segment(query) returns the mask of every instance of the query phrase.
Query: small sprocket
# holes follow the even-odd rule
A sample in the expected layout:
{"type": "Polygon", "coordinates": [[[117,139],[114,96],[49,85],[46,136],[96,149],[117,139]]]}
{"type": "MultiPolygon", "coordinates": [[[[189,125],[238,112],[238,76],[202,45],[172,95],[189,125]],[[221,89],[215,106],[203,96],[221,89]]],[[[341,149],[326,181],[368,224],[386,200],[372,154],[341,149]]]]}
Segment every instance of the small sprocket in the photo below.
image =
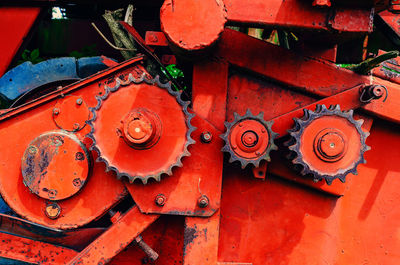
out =
{"type": "Polygon", "coordinates": [[[324,105],[317,105],[315,112],[304,108],[304,116],[300,119],[294,118],[295,124],[295,128],[289,131],[291,138],[286,144],[291,152],[291,158],[293,163],[299,168],[302,175],[312,175],[315,182],[324,179],[329,186],[334,179],[339,179],[344,183],[346,176],[350,173],[357,174],[357,166],[362,163],[366,163],[363,154],[371,148],[366,145],[366,139],[370,133],[362,131],[363,120],[355,120],[353,117],[353,110],[345,111],[341,111],[339,105],[335,105],[328,108],[324,105]]]}
{"type": "Polygon", "coordinates": [[[188,102],[182,100],[180,92],[173,91],[169,83],[164,84],[160,83],[158,76],[149,81],[144,73],[139,79],[135,79],[131,73],[126,80],[116,78],[114,87],[105,86],[105,93],[101,96],[95,96],[98,102],[97,106],[91,109],[93,119],[88,122],[91,127],[91,131],[88,136],[93,142],[91,150],[95,150],[98,154],[97,162],[104,162],[107,170],[115,171],[117,178],[127,177],[131,183],[139,178],[145,185],[150,178],[160,182],[162,174],[172,175],[173,167],[182,167],[182,158],[190,155],[187,147],[195,142],[190,135],[196,128],[191,125],[191,120],[194,115],[188,112],[188,102]]]}
{"type": "Polygon", "coordinates": [[[225,122],[226,132],[220,137],[225,141],[225,145],[221,150],[230,154],[229,162],[232,163],[238,161],[243,169],[249,164],[259,168],[261,160],[270,161],[270,151],[278,149],[273,140],[279,135],[271,130],[273,122],[268,122],[263,119],[264,114],[261,112],[255,117],[248,108],[245,115],[241,116],[234,112],[234,121],[230,122],[225,122]]]}

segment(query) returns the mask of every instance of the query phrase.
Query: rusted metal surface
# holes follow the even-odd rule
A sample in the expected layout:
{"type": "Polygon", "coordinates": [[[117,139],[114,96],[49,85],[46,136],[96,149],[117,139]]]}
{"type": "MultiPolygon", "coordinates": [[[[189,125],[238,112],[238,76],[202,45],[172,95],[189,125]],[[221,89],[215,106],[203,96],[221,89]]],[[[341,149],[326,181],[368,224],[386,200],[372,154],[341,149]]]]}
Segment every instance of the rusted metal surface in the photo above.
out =
{"type": "Polygon", "coordinates": [[[133,207],[123,214],[120,219],[89,245],[66,264],[72,265],[83,264],[106,264],[115,256],[119,253],[135,239],[145,229],[159,217],[158,215],[142,215],[137,207],[133,207]]]}
{"type": "Polygon", "coordinates": [[[139,236],[135,238],[136,245],[137,244],[140,248],[142,250],[146,253],[150,260],[153,261],[157,260],[159,257],[158,253],[153,250],[148,244],[146,244],[141,236],[139,236]]]}
{"type": "MultiPolygon", "coordinates": [[[[84,176],[71,177],[72,189],[64,196],[76,194],[65,199],[57,201],[60,211],[58,216],[58,207],[52,208],[48,199],[44,199],[31,192],[24,184],[20,167],[21,163],[5,163],[0,165],[0,171],[10,177],[0,180],[0,189],[3,196],[12,209],[28,220],[51,227],[65,229],[79,227],[105,214],[109,208],[122,200],[126,196],[126,191],[122,183],[113,176],[111,172],[106,172],[101,164],[95,162],[90,168],[90,176],[84,181],[84,176]],[[78,190],[73,188],[81,186],[78,193],[74,193],[78,190]],[[58,218],[50,219],[49,214],[58,218]]],[[[142,58],[135,58],[106,71],[100,72],[91,78],[85,79],[80,82],[58,90],[20,107],[9,110],[3,114],[0,127],[8,129],[14,136],[7,141],[0,144],[5,151],[1,153],[2,159],[20,161],[25,151],[33,140],[41,134],[59,130],[52,118],[54,113],[55,100],[59,98],[68,98],[70,94],[79,90],[79,96],[72,101],[74,109],[79,97],[91,108],[97,105],[96,96],[102,95],[106,84],[112,85],[115,80],[115,76],[123,76],[127,72],[134,73],[138,77],[142,76],[143,71],[137,64],[142,58]],[[9,119],[17,114],[19,119],[9,119]]],[[[72,163],[57,164],[57,172],[74,174],[70,170],[78,163],[87,163],[87,156],[81,151],[76,150],[73,144],[66,152],[71,155],[72,163]]],[[[79,141],[83,142],[86,147],[90,146],[90,141],[84,137],[90,131],[90,126],[85,126],[81,130],[72,132],[79,141]]],[[[91,156],[96,159],[96,153],[91,152],[91,156]]],[[[66,154],[62,153],[57,155],[61,157],[66,154]]],[[[1,130],[4,134],[2,138],[6,134],[5,130],[1,130]]],[[[60,179],[57,175],[58,183],[60,179]]]]}
{"type": "Polygon", "coordinates": [[[53,264],[66,264],[77,252],[73,250],[67,248],[45,243],[38,241],[7,234],[3,233],[0,233],[0,257],[7,258],[12,260],[26,262],[28,263],[48,265],[53,264]]]}
{"type": "Polygon", "coordinates": [[[218,258],[218,242],[219,234],[220,212],[218,212],[209,218],[191,217],[186,217],[185,220],[184,236],[183,255],[183,264],[186,265],[209,264],[217,264],[218,258]]]}
{"type": "Polygon", "coordinates": [[[54,200],[61,200],[72,196],[80,190],[85,183],[89,173],[90,159],[88,151],[83,143],[79,141],[77,137],[72,134],[68,134],[62,131],[41,134],[31,142],[25,151],[22,160],[21,169],[24,183],[29,189],[33,193],[45,199],[54,200]]]}
{"type": "MultiPolygon", "coordinates": [[[[400,123],[400,87],[386,75],[362,76],[334,65],[337,43],[328,43],[317,50],[307,39],[298,50],[288,50],[228,29],[223,29],[225,24],[250,24],[310,32],[322,39],[327,36],[355,37],[371,31],[371,7],[380,5],[378,1],[321,1],[277,0],[248,2],[235,0],[191,2],[166,0],[162,9],[161,20],[174,53],[211,56],[193,64],[192,109],[188,110],[178,94],[149,76],[137,58],[120,64],[108,62],[111,68],[79,82],[45,95],[27,104],[1,113],[0,122],[0,145],[0,177],[0,192],[13,209],[24,218],[46,226],[42,226],[19,219],[1,216],[0,230],[30,239],[11,236],[9,244],[18,248],[18,252],[7,245],[0,252],[0,256],[36,263],[46,263],[49,256],[52,264],[143,264],[156,262],[160,264],[254,264],[388,264],[398,264],[398,243],[393,237],[398,229],[398,148],[399,126],[379,119],[400,123]],[[221,133],[225,130],[224,122],[231,123],[233,129],[226,142],[241,145],[241,156],[252,159],[252,155],[267,149],[273,132],[281,134],[274,142],[279,148],[265,159],[242,169],[223,161],[221,133]],[[147,185],[116,180],[114,172],[125,172],[127,167],[152,167],[149,174],[162,170],[162,160],[171,162],[183,167],[173,169],[160,182],[150,181],[147,185]],[[51,182],[24,182],[20,160],[25,152],[25,163],[39,153],[51,162],[22,165],[23,172],[37,172],[35,180],[51,176],[51,182]],[[344,180],[336,171],[354,172],[355,167],[360,175],[347,178],[345,184],[335,180],[330,187],[320,180],[326,172],[344,180]],[[57,130],[57,136],[72,135],[77,141],[61,145],[54,141],[34,142],[41,137],[57,130]],[[118,158],[119,164],[113,167],[99,163],[90,163],[84,149],[91,146],[101,151],[88,153],[95,160],[118,158]],[[71,255],[56,255],[53,262],[52,243],[74,248],[71,255]],[[308,166],[314,177],[304,176],[293,170],[292,162],[308,166]],[[82,178],[61,177],[68,173],[87,176],[85,184],[78,188],[65,187],[65,182],[80,185],[82,178]],[[84,125],[89,116],[79,109],[93,108],[92,127],[84,125]],[[290,149],[296,152],[302,163],[284,159],[290,149]],[[189,146],[173,148],[176,138],[186,143],[193,138],[196,142],[189,146]],[[92,226],[106,221],[105,227],[73,229],[93,221],[92,226]],[[342,110],[317,107],[317,104],[340,104],[342,110]],[[288,128],[296,142],[285,146],[288,128]],[[248,119],[238,121],[234,113],[243,114],[248,110],[248,119]],[[367,144],[373,149],[365,153],[366,165],[357,165],[363,158],[367,144]],[[343,110],[358,109],[362,115],[347,114],[343,110]],[[38,193],[44,189],[58,191],[50,195],[38,193]],[[35,247],[30,255],[20,256],[31,246],[35,247]],[[125,197],[127,191],[131,194],[121,205],[113,207],[125,197]],[[262,137],[263,130],[272,130],[268,137],[262,137]],[[95,135],[96,141],[84,136],[88,134],[95,135]],[[44,163],[47,171],[37,169],[44,163]],[[54,161],[56,170],[49,170],[54,161]],[[86,164],[81,168],[76,160],[86,164]],[[107,148],[114,151],[105,155],[107,148]],[[187,150],[192,155],[183,157],[187,150]],[[366,140],[366,131],[372,132],[366,140]],[[364,124],[356,121],[365,118],[364,124]]],[[[134,29],[122,23],[149,55],[161,63],[134,29]]],[[[166,44],[160,40],[153,38],[154,43],[166,44]]]]}
{"type": "Polygon", "coordinates": [[[60,246],[62,246],[76,250],[81,250],[97,237],[104,231],[104,228],[87,228],[71,230],[66,231],[47,227],[16,217],[0,214],[0,230],[1,232],[37,241],[45,242],[60,246]]]}

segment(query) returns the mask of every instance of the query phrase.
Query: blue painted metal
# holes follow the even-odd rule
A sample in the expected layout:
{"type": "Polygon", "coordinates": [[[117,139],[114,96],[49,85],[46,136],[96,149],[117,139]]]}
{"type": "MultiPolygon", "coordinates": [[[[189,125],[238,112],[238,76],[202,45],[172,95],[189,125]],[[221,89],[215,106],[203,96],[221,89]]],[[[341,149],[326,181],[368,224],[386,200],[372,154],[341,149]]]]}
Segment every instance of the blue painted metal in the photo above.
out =
{"type": "Polygon", "coordinates": [[[5,258],[0,257],[0,264],[3,265],[33,265],[33,263],[28,263],[16,260],[13,260],[5,258]]]}
{"type": "Polygon", "coordinates": [[[15,100],[20,96],[36,88],[56,81],[73,80],[78,80],[89,76],[108,67],[103,63],[102,57],[88,57],[77,59],[70,57],[66,57],[62,58],[57,58],[48,60],[34,65],[30,62],[26,62],[12,69],[3,75],[0,79],[0,95],[11,101],[15,100]]]}
{"type": "Polygon", "coordinates": [[[1,196],[0,197],[0,213],[2,214],[15,215],[15,214],[11,208],[5,203],[1,196]]]}

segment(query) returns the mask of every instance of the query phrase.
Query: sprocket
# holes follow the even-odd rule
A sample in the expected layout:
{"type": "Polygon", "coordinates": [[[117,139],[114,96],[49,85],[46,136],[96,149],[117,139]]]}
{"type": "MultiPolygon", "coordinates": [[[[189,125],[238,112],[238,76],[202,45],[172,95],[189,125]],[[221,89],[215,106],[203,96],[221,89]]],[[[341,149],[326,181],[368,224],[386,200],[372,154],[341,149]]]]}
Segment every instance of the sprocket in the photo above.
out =
{"type": "Polygon", "coordinates": [[[357,174],[357,166],[362,163],[366,163],[363,154],[371,148],[366,145],[366,139],[370,133],[362,131],[363,120],[355,120],[353,117],[353,110],[345,111],[341,111],[339,105],[335,105],[328,108],[324,105],[317,105],[315,112],[304,108],[304,116],[300,119],[294,118],[295,124],[295,128],[289,131],[291,138],[286,144],[292,152],[291,158],[293,163],[300,168],[301,175],[312,175],[315,182],[324,179],[329,186],[334,179],[339,179],[344,183],[346,176],[350,173],[357,174]]]}
{"type": "Polygon", "coordinates": [[[98,154],[97,162],[104,162],[107,170],[115,171],[117,178],[127,177],[132,184],[138,178],[146,185],[150,178],[160,182],[162,174],[172,175],[173,167],[182,167],[182,157],[191,156],[187,146],[196,143],[190,136],[196,128],[191,125],[191,120],[194,115],[188,112],[189,102],[181,100],[181,93],[171,89],[170,83],[161,84],[158,76],[149,81],[144,73],[139,79],[135,79],[130,73],[126,81],[116,77],[114,88],[106,86],[104,95],[96,97],[98,103],[96,107],[91,108],[92,118],[88,123],[91,127],[91,131],[88,136],[93,142],[90,150],[95,150],[98,154]]]}
{"type": "Polygon", "coordinates": [[[270,151],[278,149],[273,140],[279,135],[271,130],[273,122],[268,122],[263,119],[264,114],[261,112],[256,116],[253,115],[248,108],[245,115],[241,116],[234,112],[234,121],[230,122],[225,122],[226,132],[220,137],[225,141],[225,145],[221,150],[230,154],[229,162],[232,163],[236,161],[239,161],[243,170],[247,165],[251,164],[255,167],[259,167],[262,160],[270,161],[270,151]]]}

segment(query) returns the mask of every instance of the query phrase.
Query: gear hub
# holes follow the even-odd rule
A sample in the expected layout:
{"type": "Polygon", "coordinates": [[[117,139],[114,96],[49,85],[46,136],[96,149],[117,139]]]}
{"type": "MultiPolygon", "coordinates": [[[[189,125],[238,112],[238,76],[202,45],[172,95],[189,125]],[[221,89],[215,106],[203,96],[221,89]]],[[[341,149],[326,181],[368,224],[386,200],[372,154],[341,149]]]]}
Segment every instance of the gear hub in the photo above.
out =
{"type": "Polygon", "coordinates": [[[182,166],[181,158],[191,155],[186,148],[194,142],[190,135],[194,130],[190,122],[193,116],[187,110],[188,103],[181,100],[180,93],[172,91],[169,84],[161,84],[158,79],[148,80],[143,76],[138,81],[130,74],[128,80],[117,79],[114,87],[106,87],[104,96],[98,97],[98,105],[91,109],[94,118],[88,122],[92,129],[89,136],[93,141],[92,149],[97,151],[99,156],[97,160],[105,163],[108,170],[114,171],[118,178],[126,177],[132,182],[139,178],[145,185],[150,178],[160,182],[162,174],[172,175],[172,167],[182,166]]]}
{"type": "Polygon", "coordinates": [[[156,113],[150,111],[144,108],[138,108],[129,112],[121,122],[122,124],[122,136],[127,144],[133,148],[138,149],[148,149],[155,145],[161,137],[162,125],[160,120],[156,113]]]}
{"type": "Polygon", "coordinates": [[[245,168],[249,163],[258,168],[262,160],[270,161],[269,154],[271,150],[277,150],[274,140],[278,135],[271,130],[272,122],[268,122],[264,121],[262,112],[256,116],[253,115],[249,109],[246,113],[244,116],[240,116],[236,113],[234,113],[234,121],[231,123],[225,123],[227,129],[224,135],[221,136],[226,143],[222,150],[230,154],[230,162],[240,161],[242,168],[245,168]]]}
{"type": "Polygon", "coordinates": [[[334,179],[338,178],[344,183],[346,175],[350,173],[357,174],[357,166],[361,163],[366,163],[364,156],[364,152],[370,149],[365,143],[369,133],[363,131],[361,127],[363,120],[354,120],[352,110],[345,112],[341,111],[339,105],[331,106],[328,110],[325,105],[318,105],[315,112],[305,109],[305,116],[301,119],[295,119],[296,128],[290,131],[291,139],[289,143],[289,149],[296,155],[292,161],[294,164],[302,166],[301,174],[305,175],[309,174],[313,175],[315,182],[324,179],[330,185],[334,179]]]}

